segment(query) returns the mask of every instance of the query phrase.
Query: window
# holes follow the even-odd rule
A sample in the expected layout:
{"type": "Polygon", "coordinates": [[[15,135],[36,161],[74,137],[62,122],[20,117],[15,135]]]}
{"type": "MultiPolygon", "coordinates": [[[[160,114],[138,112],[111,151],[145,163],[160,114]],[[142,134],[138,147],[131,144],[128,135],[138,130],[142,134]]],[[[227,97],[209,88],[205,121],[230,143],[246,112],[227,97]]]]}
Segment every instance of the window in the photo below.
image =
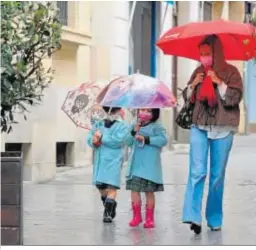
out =
{"type": "Polygon", "coordinates": [[[22,152],[22,144],[20,143],[6,143],[5,146],[5,151],[7,152],[9,151],[14,152],[12,151],[22,152]]]}
{"type": "Polygon", "coordinates": [[[245,1],[245,17],[244,22],[247,23],[251,23],[252,21],[253,10],[256,6],[256,4],[254,2],[250,1],[245,1]]]}
{"type": "Polygon", "coordinates": [[[61,24],[67,26],[68,24],[68,1],[57,1],[57,7],[59,10],[59,15],[61,24]]]}
{"type": "Polygon", "coordinates": [[[208,21],[212,20],[212,3],[208,1],[205,1],[203,5],[203,19],[204,21],[208,21]]]}
{"type": "MultiPolygon", "coordinates": [[[[132,24],[131,37],[130,44],[131,52],[130,56],[131,60],[130,63],[131,67],[129,73],[134,73],[138,71],[142,74],[151,75],[152,71],[152,67],[154,58],[152,55],[154,54],[152,50],[153,29],[152,25],[153,25],[152,19],[154,19],[153,14],[153,7],[152,2],[148,1],[137,1],[136,5],[133,19],[132,24]]],[[[132,2],[130,2],[130,6],[132,7],[132,2]]]]}
{"type": "Polygon", "coordinates": [[[245,14],[252,14],[252,3],[247,1],[245,3],[245,14]]]}

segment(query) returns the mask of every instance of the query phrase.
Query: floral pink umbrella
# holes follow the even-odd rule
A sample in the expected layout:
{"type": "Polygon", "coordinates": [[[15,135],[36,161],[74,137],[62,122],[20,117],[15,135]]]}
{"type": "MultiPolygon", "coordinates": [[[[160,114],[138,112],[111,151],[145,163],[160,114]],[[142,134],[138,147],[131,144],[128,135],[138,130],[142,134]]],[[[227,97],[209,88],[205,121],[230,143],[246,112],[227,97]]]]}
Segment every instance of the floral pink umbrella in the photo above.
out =
{"type": "Polygon", "coordinates": [[[170,90],[165,83],[155,78],[151,77],[137,73],[132,75],[120,77],[115,79],[108,84],[100,93],[97,98],[97,102],[101,105],[111,107],[118,107],[130,109],[149,108],[170,108],[175,107],[177,103],[176,99],[170,90]]]}

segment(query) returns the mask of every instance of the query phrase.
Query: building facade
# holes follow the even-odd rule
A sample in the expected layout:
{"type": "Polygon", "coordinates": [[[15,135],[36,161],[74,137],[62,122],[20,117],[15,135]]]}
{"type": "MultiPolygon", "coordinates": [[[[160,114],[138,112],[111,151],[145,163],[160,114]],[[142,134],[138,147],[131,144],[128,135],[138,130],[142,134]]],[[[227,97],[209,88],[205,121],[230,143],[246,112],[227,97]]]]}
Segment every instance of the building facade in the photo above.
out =
{"type": "MultiPolygon", "coordinates": [[[[217,2],[217,1],[213,3],[213,20],[215,20],[221,18],[232,21],[240,22],[243,23],[245,19],[245,6],[246,2],[244,1],[223,1],[217,2]]],[[[244,98],[240,104],[240,118],[239,133],[245,133],[246,119],[246,115],[245,100],[244,98]]],[[[244,71],[245,63],[241,61],[231,61],[233,62],[229,62],[237,67],[244,81],[244,71]]]]}
{"type": "MultiPolygon", "coordinates": [[[[193,1],[189,2],[186,1],[182,2],[178,2],[178,26],[192,21],[224,19],[243,23],[246,21],[245,17],[252,14],[253,8],[255,8],[255,1],[203,1],[199,2],[193,1]]],[[[255,84],[255,77],[256,67],[253,61],[248,62],[232,61],[231,63],[238,68],[243,79],[244,85],[244,97],[240,105],[241,114],[240,115],[240,120],[239,133],[243,134],[247,132],[256,132],[256,108],[254,94],[256,93],[255,84]]],[[[187,59],[179,58],[177,68],[177,86],[182,89],[184,88],[192,72],[197,67],[197,63],[187,59]]],[[[173,135],[178,142],[185,143],[189,141],[189,135],[188,131],[180,129],[174,124],[173,135]]]]}
{"type": "MultiPolygon", "coordinates": [[[[245,119],[245,132],[248,133],[256,133],[256,102],[255,98],[256,90],[256,61],[252,60],[246,63],[245,64],[245,70],[244,74],[245,78],[245,99],[244,97],[246,112],[245,119]]],[[[246,15],[247,19],[247,23],[248,21],[252,20],[252,18],[256,19],[256,1],[249,1],[251,2],[247,2],[245,10],[246,15]]]]}
{"type": "MultiPolygon", "coordinates": [[[[22,151],[24,158],[24,180],[36,182],[43,182],[53,179],[59,166],[77,167],[90,165],[92,153],[86,144],[86,131],[77,128],[60,109],[69,90],[88,80],[104,80],[131,73],[139,70],[141,73],[167,79],[167,84],[171,84],[171,70],[170,59],[164,58],[156,48],[155,43],[160,33],[160,22],[163,18],[163,12],[166,8],[166,3],[154,2],[139,2],[136,7],[133,23],[130,16],[133,3],[127,2],[107,2],[95,1],[91,2],[81,1],[61,1],[56,3],[60,10],[60,15],[63,25],[62,42],[62,48],[48,60],[44,62],[46,67],[51,67],[55,72],[53,81],[50,87],[45,90],[43,102],[40,106],[32,108],[27,121],[22,118],[18,119],[19,124],[15,125],[12,133],[8,135],[2,135],[2,151],[22,151]],[[131,23],[131,32],[127,31],[131,23]],[[159,65],[164,66],[162,70],[159,65]]],[[[170,16],[171,7],[167,9],[167,16],[170,16]]],[[[170,24],[166,21],[165,26],[169,28],[170,24]]]]}
{"type": "MultiPolygon", "coordinates": [[[[94,1],[92,4],[92,49],[92,80],[110,79],[122,75],[138,72],[155,77],[162,78],[170,88],[172,85],[172,65],[171,67],[172,58],[164,56],[160,50],[155,45],[156,41],[162,33],[172,26],[172,16],[173,9],[171,5],[168,6],[166,2],[136,1],[137,3],[125,1],[112,1],[108,2],[94,1]],[[134,9],[134,16],[132,14],[134,9]]],[[[172,116],[171,111],[163,112],[163,119],[171,136],[172,116]]]]}
{"type": "Polygon", "coordinates": [[[66,115],[61,111],[61,107],[69,90],[86,81],[91,78],[91,45],[92,41],[91,24],[91,2],[81,1],[62,1],[56,3],[60,9],[61,20],[63,24],[62,41],[61,40],[62,48],[57,52],[48,60],[44,62],[46,67],[51,67],[55,71],[53,83],[45,91],[42,105],[32,108],[31,112],[28,116],[28,121],[24,121],[24,118],[19,119],[19,124],[15,125],[12,133],[2,136],[5,146],[2,142],[2,149],[9,150],[22,150],[24,157],[24,180],[39,182],[43,182],[51,179],[55,177],[57,167],[62,166],[68,166],[73,167],[86,165],[90,160],[90,151],[86,144],[85,133],[83,129],[76,128],[66,115]]]}
{"type": "MultiPolygon", "coordinates": [[[[20,123],[14,126],[14,130],[11,134],[2,136],[2,150],[22,150],[24,157],[24,179],[36,182],[43,182],[54,178],[59,166],[77,167],[90,165],[92,153],[86,144],[86,131],[77,128],[61,110],[61,106],[69,90],[88,80],[102,80],[111,79],[118,76],[138,72],[161,79],[171,88],[176,96],[180,96],[179,90],[184,88],[191,74],[198,64],[194,60],[165,56],[155,45],[157,39],[167,30],[171,27],[194,21],[218,19],[223,15],[223,2],[206,2],[186,1],[170,3],[172,1],[144,2],[138,1],[134,2],[122,1],[61,1],[56,3],[60,9],[60,16],[63,24],[62,45],[61,50],[54,54],[51,59],[45,61],[45,66],[51,66],[55,71],[54,80],[50,87],[46,90],[43,104],[38,107],[33,107],[27,121],[19,119],[20,123]]],[[[175,118],[180,108],[162,111],[162,120],[167,130],[169,139],[169,149],[174,141],[183,142],[188,142],[188,132],[177,127],[175,123],[175,118]]],[[[245,5],[241,2],[229,2],[225,15],[231,20],[243,22],[245,5]]],[[[241,120],[240,131],[244,132],[246,122],[243,102],[241,108],[241,120]]],[[[237,63],[242,75],[244,63],[237,63]]]]}

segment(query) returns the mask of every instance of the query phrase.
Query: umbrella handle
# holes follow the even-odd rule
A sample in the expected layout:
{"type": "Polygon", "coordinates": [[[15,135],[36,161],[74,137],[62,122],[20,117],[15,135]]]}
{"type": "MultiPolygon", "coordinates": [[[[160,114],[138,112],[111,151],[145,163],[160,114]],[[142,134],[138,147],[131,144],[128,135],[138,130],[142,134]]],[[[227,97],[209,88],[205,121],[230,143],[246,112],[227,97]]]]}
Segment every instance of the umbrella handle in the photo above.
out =
{"type": "MultiPolygon", "coordinates": [[[[141,142],[141,143],[137,141],[136,140],[138,147],[142,147],[141,148],[145,146],[145,141],[141,142]]],[[[139,131],[137,131],[135,135],[135,136],[138,135],[139,135],[139,131]]],[[[137,123],[139,123],[138,116],[137,118],[137,123]]]]}
{"type": "MultiPolygon", "coordinates": [[[[139,148],[140,146],[141,148],[145,146],[145,141],[141,142],[138,142],[136,139],[136,142],[139,148]]],[[[140,134],[137,132],[136,132],[135,136],[138,135],[140,134]]]]}
{"type": "Polygon", "coordinates": [[[145,145],[145,141],[141,142],[137,142],[138,147],[143,148],[145,145]]]}

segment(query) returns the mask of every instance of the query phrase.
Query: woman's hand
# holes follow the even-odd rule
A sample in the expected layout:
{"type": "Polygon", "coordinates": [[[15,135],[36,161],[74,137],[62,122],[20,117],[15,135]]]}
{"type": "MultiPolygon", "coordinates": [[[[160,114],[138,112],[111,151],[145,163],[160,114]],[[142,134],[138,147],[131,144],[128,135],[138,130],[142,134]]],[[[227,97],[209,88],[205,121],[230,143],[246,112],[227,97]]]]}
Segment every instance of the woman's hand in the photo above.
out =
{"type": "Polygon", "coordinates": [[[197,73],[197,74],[191,85],[192,89],[194,89],[197,85],[203,81],[204,77],[204,73],[197,73]]]}
{"type": "Polygon", "coordinates": [[[138,141],[141,142],[143,142],[145,140],[144,136],[138,135],[134,138],[138,141]]]}
{"type": "Polygon", "coordinates": [[[222,80],[219,78],[213,70],[209,70],[207,74],[207,75],[211,77],[212,82],[216,83],[217,85],[221,85],[222,84],[222,80]]]}

